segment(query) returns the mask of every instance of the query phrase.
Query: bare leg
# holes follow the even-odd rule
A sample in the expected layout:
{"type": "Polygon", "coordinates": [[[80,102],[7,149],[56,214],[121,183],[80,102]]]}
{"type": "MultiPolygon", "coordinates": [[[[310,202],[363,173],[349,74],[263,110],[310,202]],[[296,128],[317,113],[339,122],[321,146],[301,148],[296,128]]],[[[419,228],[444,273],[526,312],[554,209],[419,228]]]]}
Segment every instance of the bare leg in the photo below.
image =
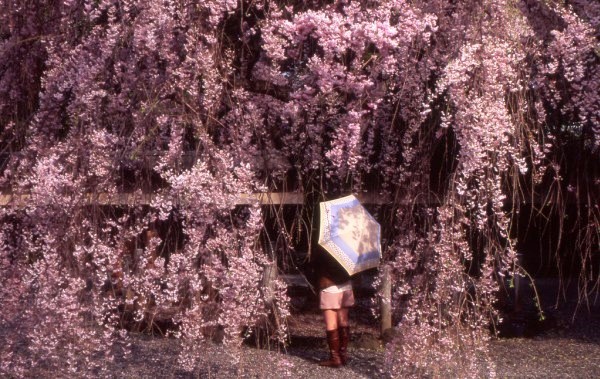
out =
{"type": "Polygon", "coordinates": [[[326,330],[329,331],[336,330],[338,327],[338,315],[339,311],[338,310],[326,309],[327,310],[323,310],[324,318],[326,326],[326,330]]]}
{"type": "Polygon", "coordinates": [[[341,363],[344,365],[348,362],[347,348],[349,343],[350,336],[349,319],[348,315],[349,311],[349,308],[341,308],[338,312],[338,323],[339,327],[338,332],[340,339],[340,348],[339,350],[341,363]]]}
{"type": "Polygon", "coordinates": [[[326,330],[327,340],[329,348],[330,353],[330,357],[328,360],[322,361],[319,364],[322,366],[334,367],[338,367],[342,365],[342,363],[339,352],[340,348],[340,341],[338,327],[338,311],[336,310],[326,309],[328,310],[323,310],[323,313],[326,326],[326,330]]]}
{"type": "Polygon", "coordinates": [[[349,308],[341,308],[337,313],[337,321],[339,326],[341,327],[345,327],[349,325],[349,315],[348,317],[349,312],[349,308]]]}

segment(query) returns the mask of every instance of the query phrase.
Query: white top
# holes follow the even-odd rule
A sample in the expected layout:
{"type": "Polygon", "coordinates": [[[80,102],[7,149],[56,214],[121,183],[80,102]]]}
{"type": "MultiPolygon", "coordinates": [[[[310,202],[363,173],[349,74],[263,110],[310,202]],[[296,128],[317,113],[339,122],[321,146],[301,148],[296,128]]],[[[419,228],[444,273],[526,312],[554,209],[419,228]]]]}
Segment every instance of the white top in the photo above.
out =
{"type": "Polygon", "coordinates": [[[352,290],[352,285],[351,281],[347,281],[347,282],[337,285],[333,285],[326,288],[322,290],[323,292],[332,293],[339,293],[343,292],[347,290],[352,290]]]}

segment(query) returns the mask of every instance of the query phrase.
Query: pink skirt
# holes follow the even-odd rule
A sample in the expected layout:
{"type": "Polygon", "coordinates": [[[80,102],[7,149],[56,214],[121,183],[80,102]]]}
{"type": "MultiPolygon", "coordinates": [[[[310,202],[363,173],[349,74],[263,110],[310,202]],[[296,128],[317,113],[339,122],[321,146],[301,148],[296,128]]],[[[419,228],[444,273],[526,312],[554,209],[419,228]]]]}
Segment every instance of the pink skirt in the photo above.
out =
{"type": "Polygon", "coordinates": [[[343,308],[347,308],[353,306],[355,303],[354,295],[352,290],[347,290],[342,292],[336,293],[324,292],[322,289],[320,292],[320,309],[324,310],[329,309],[335,310],[343,308]]]}

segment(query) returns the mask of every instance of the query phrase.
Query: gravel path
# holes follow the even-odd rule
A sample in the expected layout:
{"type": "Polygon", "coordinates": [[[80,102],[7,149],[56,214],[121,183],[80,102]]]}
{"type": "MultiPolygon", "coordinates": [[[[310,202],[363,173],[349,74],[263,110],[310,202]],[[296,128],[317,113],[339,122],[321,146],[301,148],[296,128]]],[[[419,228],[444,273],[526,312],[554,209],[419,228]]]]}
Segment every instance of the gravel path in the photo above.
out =
{"type": "MultiPolygon", "coordinates": [[[[178,348],[177,341],[154,338],[140,335],[135,341],[132,361],[128,362],[121,367],[115,377],[124,378],[280,378],[288,374],[294,378],[388,378],[385,374],[379,371],[383,360],[383,350],[351,347],[350,354],[352,359],[346,367],[337,369],[319,367],[315,362],[327,356],[324,344],[315,342],[313,348],[307,344],[289,348],[286,354],[282,352],[262,350],[246,346],[241,347],[240,355],[242,359],[238,365],[233,364],[231,355],[221,346],[207,343],[204,357],[200,365],[204,369],[194,374],[174,371],[178,348]]],[[[533,338],[497,339],[491,342],[492,355],[497,367],[497,376],[501,378],[600,378],[600,340],[598,336],[600,329],[600,318],[597,314],[593,319],[593,323],[573,330],[564,330],[559,333],[552,332],[533,338]],[[580,335],[586,328],[595,328],[594,337],[580,335]]]]}
{"type": "MultiPolygon", "coordinates": [[[[318,314],[297,315],[291,323],[292,331],[297,331],[287,352],[263,350],[244,345],[239,350],[241,361],[237,365],[233,363],[233,357],[221,346],[210,343],[206,344],[200,371],[193,374],[174,370],[179,349],[178,341],[141,335],[134,338],[132,359],[116,368],[116,377],[122,378],[279,378],[287,376],[295,378],[388,378],[381,370],[383,359],[383,348],[373,336],[376,331],[364,326],[358,326],[350,347],[350,355],[352,359],[346,367],[335,369],[320,367],[316,362],[327,357],[325,343],[319,330],[321,321],[318,314]]],[[[600,311],[577,317],[576,323],[564,325],[544,332],[533,338],[499,338],[491,341],[492,357],[496,364],[497,378],[600,378],[600,311]]]]}
{"type": "MultiPolygon", "coordinates": [[[[321,315],[313,312],[294,315],[289,322],[293,340],[286,352],[269,351],[246,346],[240,348],[241,361],[237,365],[233,363],[231,355],[221,346],[207,343],[200,371],[193,374],[173,370],[177,357],[178,341],[141,336],[134,338],[133,359],[119,367],[116,377],[123,378],[278,378],[282,377],[327,379],[348,378],[388,378],[381,370],[383,359],[383,347],[377,338],[377,329],[370,323],[355,319],[353,325],[353,336],[349,351],[352,359],[346,367],[335,369],[320,367],[316,362],[327,357],[325,341],[323,336],[321,315]]],[[[558,311],[551,307],[556,291],[551,288],[542,288],[546,296],[542,300],[549,321],[545,325],[546,330],[537,330],[535,337],[507,338],[492,339],[490,348],[496,365],[496,375],[500,378],[600,378],[600,302],[596,302],[589,311],[581,312],[573,319],[576,301],[565,302],[558,311]]],[[[548,284],[541,283],[540,288],[548,284]]]]}
{"type": "MultiPolygon", "coordinates": [[[[292,337],[290,346],[284,351],[260,349],[250,346],[241,346],[235,355],[222,346],[208,342],[203,345],[204,353],[198,365],[201,369],[194,373],[177,370],[177,358],[181,349],[179,340],[168,338],[163,338],[140,334],[132,336],[132,355],[126,360],[117,360],[111,370],[115,378],[260,378],[314,378],[318,379],[357,378],[389,378],[382,370],[384,353],[375,324],[359,315],[355,315],[352,320],[353,334],[349,349],[350,361],[347,366],[337,369],[319,367],[316,362],[327,357],[322,321],[316,310],[293,315],[288,322],[292,337]],[[239,357],[239,362],[235,361],[235,356],[239,357]]],[[[600,378],[600,301],[596,301],[588,311],[580,312],[573,322],[573,313],[576,301],[565,302],[563,307],[557,310],[547,305],[546,312],[549,321],[543,330],[536,330],[535,336],[526,338],[498,338],[491,341],[492,358],[495,362],[497,378],[600,378]]],[[[48,372],[37,372],[35,378],[56,378],[56,374],[48,372]]],[[[552,300],[544,299],[542,304],[551,304],[552,300]]]]}

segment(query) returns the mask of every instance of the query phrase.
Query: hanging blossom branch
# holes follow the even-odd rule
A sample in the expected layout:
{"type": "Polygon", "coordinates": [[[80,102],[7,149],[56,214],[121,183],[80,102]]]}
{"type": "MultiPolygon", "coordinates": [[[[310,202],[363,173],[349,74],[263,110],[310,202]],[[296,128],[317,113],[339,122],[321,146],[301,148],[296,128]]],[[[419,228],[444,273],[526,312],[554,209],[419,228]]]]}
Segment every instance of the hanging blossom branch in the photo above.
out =
{"type": "Polygon", "coordinates": [[[381,177],[387,182],[393,182],[396,173],[391,170],[398,147],[395,141],[401,133],[389,124],[394,122],[393,108],[401,106],[395,102],[403,101],[402,114],[412,111],[415,99],[421,106],[418,68],[412,53],[416,50],[413,45],[414,40],[430,33],[434,25],[433,16],[419,12],[403,1],[382,3],[374,8],[356,3],[326,6],[321,9],[299,12],[288,6],[274,10],[261,28],[263,54],[255,66],[254,78],[267,82],[274,86],[286,86],[289,90],[288,111],[281,116],[286,118],[286,141],[303,141],[293,144],[288,142],[284,151],[303,172],[317,169],[325,161],[324,169],[328,177],[340,179],[351,173],[355,178],[357,189],[361,187],[361,176],[357,173],[369,173],[378,167],[391,175],[381,177]],[[415,96],[408,95],[417,88],[415,96]]]}
{"type": "MultiPolygon", "coordinates": [[[[222,328],[230,345],[239,345],[243,332],[269,323],[273,313],[283,320],[288,310],[284,284],[277,280],[270,302],[265,301],[261,285],[262,270],[273,263],[263,253],[257,238],[262,228],[260,208],[253,206],[245,210],[234,209],[240,195],[260,190],[247,163],[252,160],[244,150],[233,156],[228,140],[220,140],[220,121],[224,92],[233,74],[231,50],[222,50],[220,27],[237,9],[237,3],[212,2],[199,6],[160,2],[110,1],[96,2],[76,1],[59,4],[39,4],[53,27],[50,34],[39,32],[44,70],[37,73],[41,88],[38,106],[31,121],[25,125],[26,144],[4,172],[5,182],[10,183],[14,192],[28,195],[25,209],[19,204],[3,209],[2,278],[2,299],[10,313],[2,317],[2,329],[18,324],[2,350],[2,373],[26,377],[42,365],[66,376],[75,374],[111,376],[106,370],[115,354],[127,356],[127,325],[153,325],[160,315],[169,314],[175,325],[169,332],[183,338],[186,346],[181,357],[182,368],[194,369],[200,351],[198,341],[222,328]],[[150,206],[128,206],[108,211],[87,201],[126,190],[138,195],[157,184],[161,188],[150,206]],[[169,242],[152,230],[152,225],[174,221],[180,226],[185,244],[172,251],[164,251],[169,242]],[[189,151],[195,152],[197,161],[191,168],[187,162],[189,151]],[[19,227],[18,240],[11,237],[15,227],[19,227]],[[21,285],[20,295],[10,294],[21,285]]],[[[3,117],[15,120],[4,105],[16,95],[7,88],[15,83],[12,71],[3,74],[3,117]]],[[[3,67],[25,62],[18,54],[3,56],[3,67]]],[[[285,323],[271,329],[279,341],[285,341],[285,323]]],[[[9,19],[19,19],[23,8],[10,8],[9,19]]],[[[24,25],[10,24],[16,39],[24,25]]],[[[17,49],[10,36],[3,49],[17,49]]]]}
{"type": "MultiPolygon", "coordinates": [[[[372,190],[394,198],[384,257],[394,276],[395,339],[387,346],[386,367],[393,376],[476,376],[493,368],[487,357],[488,326],[500,317],[494,304],[501,281],[519,272],[513,222],[519,203],[548,189],[548,198],[586,198],[586,218],[576,225],[583,248],[582,270],[589,274],[591,248],[598,242],[597,172],[581,163],[590,180],[563,184],[560,141],[581,135],[585,154],[598,158],[598,8],[590,1],[573,1],[573,9],[540,1],[355,1],[351,2],[219,1],[192,2],[123,0],[43,2],[0,1],[0,87],[0,154],[3,187],[24,198],[2,208],[0,233],[1,329],[11,331],[2,349],[2,375],[31,376],[44,364],[65,376],[75,374],[109,376],[107,366],[113,356],[127,354],[127,330],[157,329],[183,339],[182,368],[193,371],[204,339],[221,335],[232,351],[252,332],[264,327],[279,342],[285,341],[288,303],[283,282],[277,280],[269,291],[262,288],[262,275],[278,258],[266,254],[260,242],[265,216],[257,205],[237,206],[241,194],[282,189],[290,176],[299,183],[292,189],[307,192],[372,190]],[[153,197],[149,204],[102,206],[99,199],[122,193],[134,198],[153,197]],[[68,358],[65,365],[58,359],[59,352],[68,358]]],[[[280,231],[287,248],[294,248],[288,229],[280,231]]]]}

